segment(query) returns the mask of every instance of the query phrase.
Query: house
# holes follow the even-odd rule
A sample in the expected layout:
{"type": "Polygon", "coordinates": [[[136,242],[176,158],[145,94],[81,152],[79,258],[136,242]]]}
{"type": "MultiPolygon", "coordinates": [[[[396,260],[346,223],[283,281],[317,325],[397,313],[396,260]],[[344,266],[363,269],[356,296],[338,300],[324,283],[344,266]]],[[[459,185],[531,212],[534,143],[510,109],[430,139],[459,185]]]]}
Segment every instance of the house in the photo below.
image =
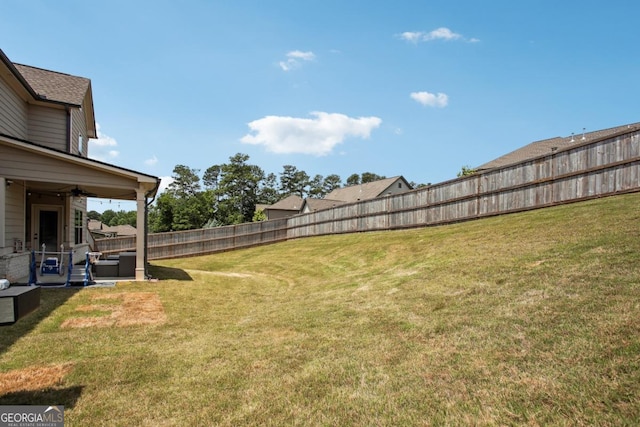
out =
{"type": "Polygon", "coordinates": [[[268,220],[283,218],[299,214],[303,203],[303,199],[299,196],[295,195],[291,195],[270,206],[266,206],[263,210],[268,220]]]}
{"type": "Polygon", "coordinates": [[[135,236],[137,232],[136,228],[128,224],[123,225],[109,226],[104,224],[100,221],[96,220],[89,220],[88,227],[89,232],[96,238],[105,238],[123,236],[135,236]]]}
{"type": "Polygon", "coordinates": [[[308,198],[304,200],[301,210],[301,213],[309,213],[321,210],[330,209],[346,203],[348,203],[344,201],[327,199],[327,198],[320,199],[312,198],[308,198]]]}
{"type": "Polygon", "coordinates": [[[14,282],[29,276],[30,250],[41,250],[43,244],[47,251],[72,251],[75,260],[82,260],[87,252],[92,251],[92,238],[87,227],[87,197],[96,197],[137,201],[137,230],[136,237],[135,280],[146,279],[145,268],[146,215],[149,200],[154,199],[160,183],[159,178],[88,158],[88,139],[97,137],[91,81],[86,78],[14,63],[0,49],[0,276],[14,282]]]}
{"type": "Polygon", "coordinates": [[[585,132],[578,134],[573,134],[568,137],[556,137],[533,142],[493,160],[477,167],[476,171],[484,171],[492,169],[520,163],[538,157],[550,154],[556,151],[583,144],[599,139],[605,138],[611,135],[616,134],[640,125],[640,123],[634,123],[591,132],[585,132]]]}
{"type": "Polygon", "coordinates": [[[345,203],[349,203],[377,198],[390,195],[399,194],[412,190],[411,185],[401,176],[388,178],[367,183],[349,186],[335,189],[326,195],[324,199],[329,200],[340,201],[345,203]]]}

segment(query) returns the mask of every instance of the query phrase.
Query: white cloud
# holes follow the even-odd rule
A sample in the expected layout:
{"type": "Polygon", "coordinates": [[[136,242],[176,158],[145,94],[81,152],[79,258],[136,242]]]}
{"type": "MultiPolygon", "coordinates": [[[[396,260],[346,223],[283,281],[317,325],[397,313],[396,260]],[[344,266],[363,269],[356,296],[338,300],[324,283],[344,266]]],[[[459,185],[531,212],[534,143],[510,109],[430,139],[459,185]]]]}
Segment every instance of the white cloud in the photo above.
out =
{"type": "Polygon", "coordinates": [[[295,50],[296,51],[291,51],[286,54],[287,59],[284,61],[280,61],[279,65],[283,71],[289,71],[296,68],[300,67],[303,61],[311,61],[315,60],[315,54],[310,51],[306,52],[295,50]]]}
{"type": "Polygon", "coordinates": [[[119,151],[113,148],[118,146],[117,141],[113,138],[101,132],[101,128],[99,123],[96,123],[96,128],[98,139],[89,139],[89,149],[88,154],[90,158],[101,161],[107,162],[114,159],[119,156],[119,151]]]}
{"type": "Polygon", "coordinates": [[[343,142],[346,137],[355,137],[364,139],[369,138],[371,131],[379,126],[383,120],[377,117],[366,117],[352,118],[342,114],[321,112],[311,112],[312,118],[300,118],[276,116],[269,116],[247,123],[252,132],[241,138],[242,143],[265,146],[268,151],[281,154],[290,153],[298,153],[322,156],[331,153],[335,146],[343,142]]]}
{"type": "Polygon", "coordinates": [[[419,31],[414,31],[404,32],[398,35],[399,38],[412,43],[427,42],[437,40],[446,40],[444,41],[460,40],[475,43],[481,41],[476,38],[467,39],[459,33],[456,33],[445,27],[441,27],[429,32],[419,31]]]}
{"type": "Polygon", "coordinates": [[[448,106],[448,97],[446,94],[442,93],[435,94],[424,91],[420,92],[414,92],[410,94],[410,97],[419,103],[425,106],[439,107],[442,108],[448,106]]]}
{"type": "Polygon", "coordinates": [[[154,156],[144,161],[145,164],[151,166],[152,166],[158,163],[158,159],[157,156],[153,155],[154,156]]]}
{"type": "Polygon", "coordinates": [[[401,39],[414,43],[416,43],[422,39],[424,33],[420,32],[404,32],[399,35],[401,39]]]}
{"type": "Polygon", "coordinates": [[[315,59],[315,55],[314,53],[310,51],[308,52],[304,52],[296,50],[297,51],[292,51],[287,54],[287,57],[292,58],[296,58],[301,59],[306,61],[310,61],[315,59]]]}
{"type": "Polygon", "coordinates": [[[454,40],[461,39],[462,35],[453,32],[449,29],[445,27],[441,27],[426,34],[423,38],[424,41],[437,40],[441,39],[444,40],[454,40]]]}

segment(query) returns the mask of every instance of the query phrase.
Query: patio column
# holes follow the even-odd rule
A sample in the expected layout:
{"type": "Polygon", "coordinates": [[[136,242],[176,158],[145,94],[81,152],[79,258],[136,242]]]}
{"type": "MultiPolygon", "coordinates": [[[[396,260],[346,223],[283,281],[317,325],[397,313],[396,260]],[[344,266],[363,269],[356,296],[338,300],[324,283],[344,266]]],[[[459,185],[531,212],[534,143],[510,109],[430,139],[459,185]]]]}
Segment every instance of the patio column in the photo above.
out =
{"type": "Polygon", "coordinates": [[[136,236],[136,255],[135,278],[136,281],[142,281],[146,280],[145,273],[145,253],[144,255],[145,247],[145,236],[147,232],[145,220],[145,207],[146,203],[145,190],[139,187],[136,191],[137,212],[136,227],[137,231],[136,236]]]}

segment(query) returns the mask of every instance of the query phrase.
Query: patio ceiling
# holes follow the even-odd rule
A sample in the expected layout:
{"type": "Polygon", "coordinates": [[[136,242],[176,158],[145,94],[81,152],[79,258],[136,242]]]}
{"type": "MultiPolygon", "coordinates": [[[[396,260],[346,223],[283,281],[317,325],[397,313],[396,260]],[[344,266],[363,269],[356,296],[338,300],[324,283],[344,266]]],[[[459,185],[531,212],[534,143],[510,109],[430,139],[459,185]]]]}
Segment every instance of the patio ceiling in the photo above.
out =
{"type": "Polygon", "coordinates": [[[0,169],[2,176],[9,180],[17,180],[24,181],[28,192],[58,196],[94,197],[127,200],[136,200],[137,190],[143,190],[148,197],[155,195],[160,180],[156,177],[144,174],[94,160],[54,150],[24,141],[15,140],[0,135],[0,169]]]}

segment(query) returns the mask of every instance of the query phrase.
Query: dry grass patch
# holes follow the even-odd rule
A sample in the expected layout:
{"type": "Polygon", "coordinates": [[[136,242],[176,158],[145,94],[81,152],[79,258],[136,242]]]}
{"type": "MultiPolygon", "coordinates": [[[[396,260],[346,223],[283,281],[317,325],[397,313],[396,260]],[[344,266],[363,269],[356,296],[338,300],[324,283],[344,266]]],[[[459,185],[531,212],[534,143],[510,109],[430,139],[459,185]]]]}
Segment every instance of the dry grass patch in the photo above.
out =
{"type": "Polygon", "coordinates": [[[92,312],[99,314],[95,316],[88,316],[76,317],[65,320],[60,327],[65,328],[106,327],[115,326],[122,327],[136,325],[148,325],[161,324],[166,321],[166,315],[161,301],[157,293],[145,292],[131,292],[100,295],[95,296],[91,299],[97,304],[79,306],[75,311],[83,313],[92,312]],[[109,314],[101,315],[105,312],[109,314]]]}
{"type": "Polygon", "coordinates": [[[46,366],[33,366],[22,369],[14,370],[4,373],[0,373],[0,395],[22,391],[37,391],[50,388],[60,384],[64,378],[73,368],[73,363],[65,363],[46,366]]]}

